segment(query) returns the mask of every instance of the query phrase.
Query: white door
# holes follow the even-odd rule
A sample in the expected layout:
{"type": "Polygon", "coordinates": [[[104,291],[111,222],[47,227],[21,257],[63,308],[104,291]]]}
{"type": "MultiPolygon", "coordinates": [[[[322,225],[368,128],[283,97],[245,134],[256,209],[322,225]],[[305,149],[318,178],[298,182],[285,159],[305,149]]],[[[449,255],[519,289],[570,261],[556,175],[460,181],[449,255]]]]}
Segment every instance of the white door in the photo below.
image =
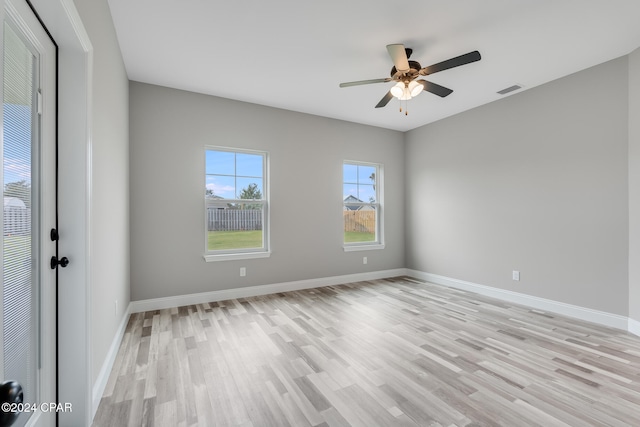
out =
{"type": "Polygon", "coordinates": [[[0,402],[4,402],[0,410],[0,426],[51,426],[55,424],[56,398],[56,271],[50,267],[50,258],[56,254],[56,243],[51,236],[51,229],[56,228],[56,51],[54,45],[25,0],[3,0],[1,37],[2,43],[1,65],[3,82],[0,92],[3,102],[0,176],[4,196],[2,245],[0,251],[3,262],[1,274],[3,284],[0,323],[0,374],[0,402]]]}

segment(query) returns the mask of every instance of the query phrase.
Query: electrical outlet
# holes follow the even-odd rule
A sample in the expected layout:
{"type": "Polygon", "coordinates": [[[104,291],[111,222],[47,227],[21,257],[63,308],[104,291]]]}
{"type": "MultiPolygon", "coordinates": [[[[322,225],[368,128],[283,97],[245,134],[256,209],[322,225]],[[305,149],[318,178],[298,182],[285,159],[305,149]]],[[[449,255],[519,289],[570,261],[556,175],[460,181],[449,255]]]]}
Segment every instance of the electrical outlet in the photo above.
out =
{"type": "Polygon", "coordinates": [[[367,265],[366,264],[368,263],[368,261],[367,257],[363,257],[363,264],[367,265]]]}
{"type": "Polygon", "coordinates": [[[518,271],[513,271],[512,273],[512,277],[514,281],[519,281],[520,279],[520,272],[518,271]]]}
{"type": "Polygon", "coordinates": [[[246,267],[241,267],[240,270],[240,277],[245,277],[246,275],[246,267]]]}

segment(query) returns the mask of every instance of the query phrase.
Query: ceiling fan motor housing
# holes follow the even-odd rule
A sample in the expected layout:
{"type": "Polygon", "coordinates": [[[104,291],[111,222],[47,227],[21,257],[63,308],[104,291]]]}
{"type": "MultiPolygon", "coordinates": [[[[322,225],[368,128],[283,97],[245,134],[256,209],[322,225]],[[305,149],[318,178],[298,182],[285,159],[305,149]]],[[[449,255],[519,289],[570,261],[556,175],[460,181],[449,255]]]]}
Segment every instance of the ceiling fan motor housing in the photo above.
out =
{"type": "MultiPolygon", "coordinates": [[[[411,80],[417,77],[420,69],[422,68],[420,63],[416,61],[408,60],[410,70],[403,76],[408,76],[411,80]]],[[[394,80],[399,81],[403,81],[402,76],[397,76],[398,71],[394,65],[391,70],[390,75],[394,80]]]]}

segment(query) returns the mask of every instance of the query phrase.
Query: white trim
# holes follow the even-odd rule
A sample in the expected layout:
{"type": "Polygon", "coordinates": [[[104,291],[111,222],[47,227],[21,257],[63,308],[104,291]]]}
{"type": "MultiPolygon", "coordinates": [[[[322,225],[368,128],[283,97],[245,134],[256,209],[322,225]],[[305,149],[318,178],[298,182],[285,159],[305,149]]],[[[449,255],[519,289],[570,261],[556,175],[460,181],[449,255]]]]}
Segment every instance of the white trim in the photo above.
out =
{"type": "Polygon", "coordinates": [[[94,418],[107,384],[121,343],[124,336],[131,312],[131,302],[125,311],[107,354],[104,362],[93,387],[92,396],[92,419],[94,418]]]}
{"type": "MultiPolygon", "coordinates": [[[[93,106],[93,74],[94,60],[93,47],[85,53],[85,60],[86,72],[85,76],[87,85],[86,88],[86,141],[85,180],[86,184],[85,191],[85,278],[85,308],[85,327],[84,331],[85,335],[86,351],[86,385],[89,392],[91,388],[93,361],[92,328],[92,314],[91,310],[92,302],[92,263],[93,243],[92,239],[93,207],[93,106]]],[[[92,421],[98,406],[92,407],[93,403],[87,395],[87,412],[90,421],[92,421]]]]}
{"type": "Polygon", "coordinates": [[[79,13],[76,8],[74,0],[59,0],[59,2],[64,11],[65,16],[69,21],[73,29],[76,40],[81,46],[84,53],[94,50],[89,36],[85,28],[79,13]]]}
{"type": "Polygon", "coordinates": [[[344,252],[369,251],[367,250],[381,250],[385,248],[385,244],[373,244],[369,245],[362,245],[344,246],[343,248],[344,252]]]}
{"type": "Polygon", "coordinates": [[[234,260],[253,259],[264,258],[268,258],[271,256],[271,252],[267,251],[262,251],[258,252],[232,253],[216,254],[204,254],[203,259],[207,262],[213,262],[234,260]]]}
{"type": "Polygon", "coordinates": [[[632,334],[636,335],[640,337],[640,321],[634,320],[636,319],[629,318],[628,321],[628,331],[632,334]]]}
{"type": "Polygon", "coordinates": [[[380,279],[405,275],[406,269],[396,269],[329,277],[288,282],[205,292],[201,293],[168,297],[143,300],[131,302],[131,313],[135,313],[209,302],[256,296],[291,291],[344,284],[363,281],[380,279]]]}
{"type": "Polygon", "coordinates": [[[606,326],[624,330],[628,330],[629,321],[627,317],[583,307],[501,289],[429,273],[408,269],[407,275],[433,283],[467,291],[474,292],[483,295],[518,304],[525,305],[537,309],[552,312],[566,316],[595,323],[606,326]]]}

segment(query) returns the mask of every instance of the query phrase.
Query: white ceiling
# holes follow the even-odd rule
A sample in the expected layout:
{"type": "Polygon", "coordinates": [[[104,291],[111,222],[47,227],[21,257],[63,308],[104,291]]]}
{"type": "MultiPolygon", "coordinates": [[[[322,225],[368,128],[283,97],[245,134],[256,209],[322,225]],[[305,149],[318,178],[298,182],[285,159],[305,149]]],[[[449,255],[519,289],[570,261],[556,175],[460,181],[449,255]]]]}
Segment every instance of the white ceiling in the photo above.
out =
{"type": "Polygon", "coordinates": [[[427,0],[398,3],[376,0],[229,0],[108,0],[129,78],[133,80],[386,128],[405,131],[501,98],[496,92],[515,84],[524,85],[524,90],[629,53],[640,45],[640,0],[427,0]],[[426,79],[455,90],[445,99],[426,92],[408,102],[408,116],[398,112],[399,102],[393,99],[385,108],[373,108],[393,84],[383,83],[345,88],[337,87],[340,82],[388,77],[393,64],[384,46],[399,42],[413,49],[412,58],[424,67],[475,50],[481,51],[482,61],[430,75],[426,79]]]}

